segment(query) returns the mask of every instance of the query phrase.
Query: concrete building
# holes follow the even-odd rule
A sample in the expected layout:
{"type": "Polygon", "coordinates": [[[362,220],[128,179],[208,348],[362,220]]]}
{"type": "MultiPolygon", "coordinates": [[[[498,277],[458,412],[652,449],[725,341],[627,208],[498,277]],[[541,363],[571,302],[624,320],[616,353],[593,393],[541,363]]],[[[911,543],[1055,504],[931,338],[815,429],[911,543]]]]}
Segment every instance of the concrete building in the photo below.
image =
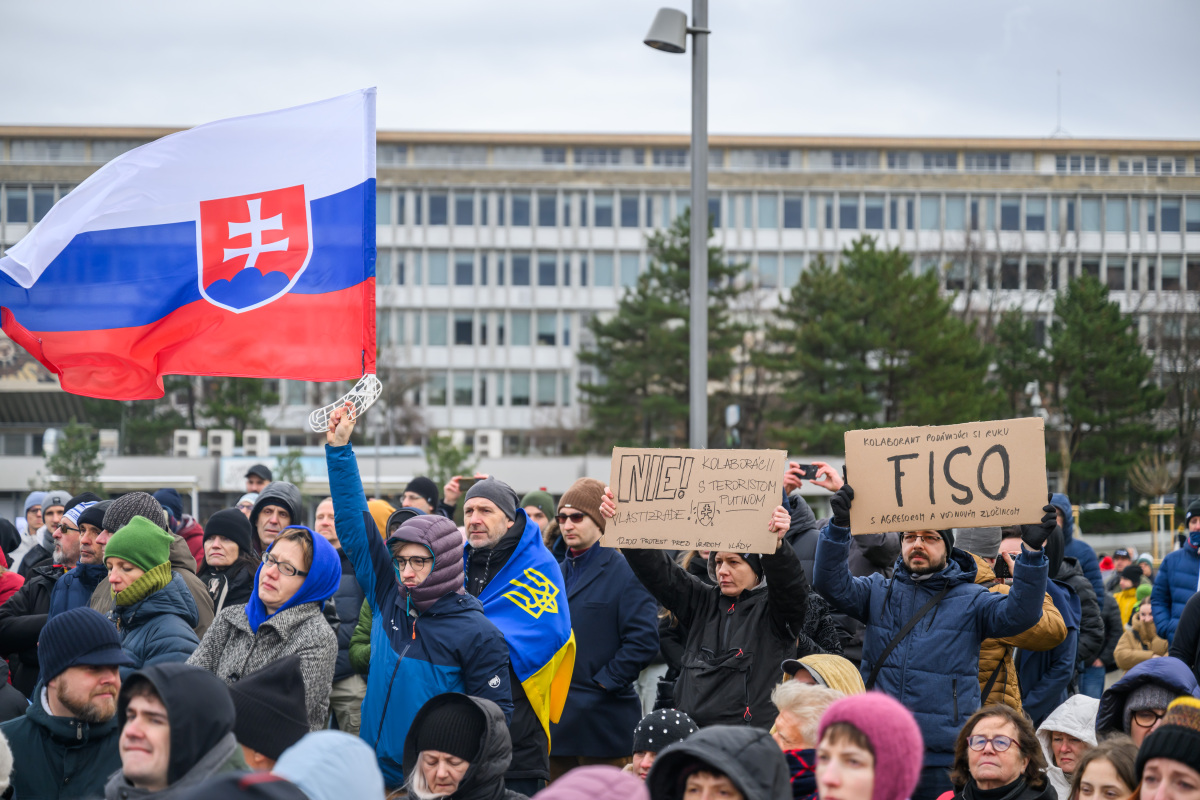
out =
{"type": "MultiPolygon", "coordinates": [[[[417,430],[451,430],[488,456],[561,453],[584,417],[577,386],[592,377],[575,356],[588,343],[587,322],[593,315],[612,313],[622,292],[646,266],[646,237],[688,207],[687,136],[380,132],[378,136],[377,285],[380,373],[394,394],[392,423],[380,438],[388,446],[411,443],[417,430]]],[[[1044,323],[1052,310],[1054,292],[1083,272],[1102,279],[1125,310],[1138,314],[1149,345],[1194,325],[1200,288],[1200,141],[712,136],[709,205],[718,245],[749,268],[743,278],[757,286],[768,309],[819,255],[831,259],[851,240],[865,233],[913,254],[915,270],[939,270],[959,309],[982,315],[1018,306],[1044,323]]],[[[71,188],[115,155],[170,132],[162,129],[0,127],[0,246],[14,244],[71,188]]],[[[0,455],[37,455],[41,431],[79,410],[36,363],[0,338],[0,455]]],[[[316,445],[303,426],[309,408],[333,399],[341,388],[282,381],[279,404],[266,412],[273,446],[316,445]]]]}

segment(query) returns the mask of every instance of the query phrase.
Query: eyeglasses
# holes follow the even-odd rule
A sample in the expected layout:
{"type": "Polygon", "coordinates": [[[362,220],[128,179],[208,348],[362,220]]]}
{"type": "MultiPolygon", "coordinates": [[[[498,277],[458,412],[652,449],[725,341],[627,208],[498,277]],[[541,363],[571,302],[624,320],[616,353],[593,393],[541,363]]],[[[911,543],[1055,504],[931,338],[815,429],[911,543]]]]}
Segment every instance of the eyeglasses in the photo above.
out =
{"type": "Polygon", "coordinates": [[[431,557],[417,556],[408,557],[398,556],[394,556],[393,561],[397,569],[403,570],[410,564],[415,571],[419,571],[425,568],[425,566],[433,560],[431,557]]]}
{"type": "Polygon", "coordinates": [[[915,543],[919,540],[921,544],[928,546],[933,545],[942,541],[942,537],[938,535],[907,533],[902,535],[902,540],[905,545],[911,545],[915,543]]]}
{"type": "Polygon", "coordinates": [[[268,552],[263,554],[262,559],[262,563],[267,566],[274,566],[282,575],[290,577],[295,576],[305,577],[310,573],[299,570],[289,563],[280,560],[268,552]]]}
{"type": "Polygon", "coordinates": [[[556,521],[561,525],[564,524],[568,520],[577,525],[581,523],[587,515],[583,513],[576,512],[569,514],[560,514],[555,517],[556,521]]]}
{"type": "Polygon", "coordinates": [[[1002,735],[995,736],[990,738],[982,735],[973,735],[968,737],[967,742],[971,750],[978,751],[982,751],[988,743],[991,743],[993,748],[997,752],[1002,752],[1006,751],[1014,744],[1014,740],[1010,737],[1002,735]]]}
{"type": "Polygon", "coordinates": [[[75,533],[79,533],[81,529],[71,527],[65,523],[61,523],[55,527],[60,533],[64,534],[75,533]]]}
{"type": "Polygon", "coordinates": [[[1138,724],[1141,728],[1148,728],[1152,727],[1165,716],[1166,711],[1159,711],[1152,709],[1141,709],[1136,711],[1132,712],[1132,720],[1138,724]]]}

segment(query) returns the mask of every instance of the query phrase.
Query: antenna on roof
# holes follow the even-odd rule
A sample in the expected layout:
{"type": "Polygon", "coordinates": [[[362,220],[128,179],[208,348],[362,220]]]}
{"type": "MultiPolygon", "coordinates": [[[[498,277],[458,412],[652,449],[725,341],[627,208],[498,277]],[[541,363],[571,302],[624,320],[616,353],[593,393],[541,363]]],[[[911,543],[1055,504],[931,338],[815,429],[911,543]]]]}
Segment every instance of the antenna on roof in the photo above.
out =
{"type": "Polygon", "coordinates": [[[1057,68],[1056,73],[1056,127],[1052,133],[1050,138],[1071,138],[1071,133],[1062,127],[1062,93],[1061,68],[1057,68]]]}

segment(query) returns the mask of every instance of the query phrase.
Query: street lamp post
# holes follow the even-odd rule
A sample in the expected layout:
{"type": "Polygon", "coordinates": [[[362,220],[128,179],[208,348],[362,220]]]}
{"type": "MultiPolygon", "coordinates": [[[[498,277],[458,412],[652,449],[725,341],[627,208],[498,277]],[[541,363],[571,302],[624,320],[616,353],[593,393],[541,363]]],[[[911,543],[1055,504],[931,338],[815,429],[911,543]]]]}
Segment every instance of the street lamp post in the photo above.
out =
{"type": "Polygon", "coordinates": [[[707,424],[708,272],[707,229],[708,225],[707,178],[708,156],[707,119],[708,0],[693,0],[692,25],[688,27],[685,12],[668,8],[660,8],[644,41],[648,46],[671,53],[686,52],[686,35],[693,34],[692,89],[691,165],[690,300],[689,393],[690,397],[689,447],[697,449],[708,448],[707,424]]]}

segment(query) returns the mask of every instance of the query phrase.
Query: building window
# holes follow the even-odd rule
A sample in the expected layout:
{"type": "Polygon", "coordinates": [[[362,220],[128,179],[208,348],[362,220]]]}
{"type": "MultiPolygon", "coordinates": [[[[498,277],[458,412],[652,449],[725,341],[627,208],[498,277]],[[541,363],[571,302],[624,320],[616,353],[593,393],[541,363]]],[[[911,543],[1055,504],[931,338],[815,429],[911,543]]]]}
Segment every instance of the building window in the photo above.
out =
{"type": "Polygon", "coordinates": [[[551,254],[541,254],[538,258],[538,286],[552,287],[557,285],[557,259],[555,255],[551,254]]]}
{"type": "Polygon", "coordinates": [[[906,152],[887,152],[887,166],[889,170],[905,170],[909,169],[909,154],[906,152]]]}
{"type": "Polygon", "coordinates": [[[1200,196],[1188,198],[1186,206],[1186,231],[1190,233],[1200,232],[1200,196]]]}
{"type": "Polygon", "coordinates": [[[1026,231],[1044,231],[1046,228],[1046,198],[1030,197],[1026,199],[1026,231]]]}
{"type": "Polygon", "coordinates": [[[1011,153],[977,153],[967,152],[964,156],[964,169],[968,171],[984,171],[988,172],[1009,171],[1011,164],[1011,153]]]}
{"type": "Polygon", "coordinates": [[[511,220],[511,225],[516,226],[527,227],[530,225],[531,203],[530,195],[525,193],[520,194],[513,194],[511,198],[512,207],[511,220]]]}
{"type": "Polygon", "coordinates": [[[512,255],[511,259],[512,265],[512,280],[511,284],[514,286],[529,286],[531,277],[530,273],[531,267],[531,262],[530,255],[526,253],[517,253],[512,255]]]}
{"type": "Polygon", "coordinates": [[[470,286],[474,285],[474,269],[473,256],[469,253],[460,253],[455,255],[455,285],[460,286],[470,286]]]}
{"type": "Polygon", "coordinates": [[[553,194],[538,193],[538,225],[541,227],[555,227],[557,223],[556,213],[557,209],[557,196],[553,194]]]}
{"type": "Polygon", "coordinates": [[[392,224],[392,203],[391,203],[393,192],[389,189],[382,189],[376,191],[376,225],[388,225],[392,224]]]}
{"type": "Polygon", "coordinates": [[[940,198],[936,196],[921,196],[920,219],[920,226],[922,230],[938,230],[940,226],[940,198]]]}
{"type": "Polygon", "coordinates": [[[784,273],[783,279],[785,287],[791,287],[796,285],[799,281],[804,265],[804,256],[800,254],[789,254],[784,256],[784,263],[783,261],[784,273]]]}
{"type": "Polygon", "coordinates": [[[611,288],[613,285],[613,266],[614,262],[613,255],[608,253],[598,253],[593,255],[594,273],[594,285],[597,287],[604,287],[611,288]]]}
{"type": "Polygon", "coordinates": [[[426,254],[427,270],[427,285],[432,286],[445,286],[448,282],[448,253],[445,251],[428,251],[426,254]]]}
{"type": "Polygon", "coordinates": [[[884,227],[884,201],[882,196],[869,196],[865,197],[863,220],[865,228],[871,230],[882,230],[884,227]]]}
{"type": "Polygon", "coordinates": [[[620,221],[621,227],[634,228],[639,227],[639,221],[638,216],[639,206],[638,197],[635,195],[630,195],[622,194],[620,198],[620,221]]]}
{"type": "Polygon", "coordinates": [[[639,254],[621,253],[620,270],[621,287],[630,288],[636,286],[639,272],[639,254]]]}
{"type": "Polygon", "coordinates": [[[431,406],[443,406],[447,405],[447,379],[445,374],[441,373],[430,375],[427,385],[427,404],[431,406]]]}
{"type": "Polygon", "coordinates": [[[859,199],[857,195],[850,196],[844,195],[839,196],[839,228],[845,230],[858,230],[858,221],[859,199]]]}
{"type": "Polygon", "coordinates": [[[785,195],[784,200],[784,228],[799,229],[803,228],[803,196],[797,196],[785,195]]]}
{"type": "Polygon", "coordinates": [[[427,344],[430,346],[447,346],[448,313],[444,312],[431,312],[426,313],[427,324],[428,328],[427,333],[427,344]]]}
{"type": "Polygon", "coordinates": [[[542,163],[548,165],[560,165],[566,163],[566,147],[544,147],[542,150],[542,163]]]}
{"type": "Polygon", "coordinates": [[[760,254],[758,257],[758,266],[759,286],[764,289],[774,289],[778,287],[779,283],[779,261],[777,255],[760,254]]]}
{"type": "Polygon", "coordinates": [[[595,166],[614,166],[620,164],[620,149],[614,148],[582,147],[584,148],[575,148],[575,163],[580,165],[595,166]]]}
{"type": "MultiPolygon", "coordinates": [[[[1180,232],[1180,222],[1181,202],[1179,198],[1162,198],[1161,203],[1161,217],[1160,221],[1162,233],[1176,233],[1180,232]]],[[[1165,280],[1165,270],[1164,272],[1164,282],[1165,280]]]]}
{"type": "Polygon", "coordinates": [[[531,346],[531,316],[530,312],[512,312],[512,331],[511,342],[513,346],[531,346]]]}
{"type": "Polygon", "coordinates": [[[1006,259],[1001,263],[1000,278],[1000,288],[1003,290],[1016,290],[1020,288],[1020,264],[1018,260],[1006,259]]]}
{"type": "Polygon", "coordinates": [[[511,405],[515,407],[518,406],[530,406],[530,377],[529,373],[513,373],[510,378],[510,383],[511,405]]]}
{"type": "Polygon", "coordinates": [[[453,404],[456,406],[471,406],[473,403],[473,376],[469,373],[455,373],[453,384],[453,404]]]}
{"type": "Polygon", "coordinates": [[[564,311],[562,315],[562,338],[561,342],[563,347],[569,347],[571,343],[570,339],[571,327],[571,320],[572,316],[570,312],[566,312],[564,311]]]}
{"type": "Polygon", "coordinates": [[[474,327],[473,314],[470,312],[457,312],[454,316],[454,345],[469,346],[474,344],[473,337],[473,331],[474,327]]]}
{"type": "Polygon", "coordinates": [[[29,222],[28,199],[29,194],[27,189],[10,186],[6,187],[6,222],[11,223],[25,223],[29,222]]]}
{"type": "Polygon", "coordinates": [[[53,187],[35,187],[33,190],[33,211],[34,213],[33,222],[40,222],[54,205],[54,191],[53,187]]]}
{"type": "Polygon", "coordinates": [[[957,153],[953,152],[938,151],[922,153],[922,162],[924,171],[936,171],[953,170],[957,169],[957,153]]]}
{"type": "Polygon", "coordinates": [[[554,406],[556,402],[557,374],[553,372],[539,372],[537,375],[537,406],[542,407],[550,407],[554,406]]]}
{"type": "Polygon", "coordinates": [[[1026,269],[1026,287],[1030,290],[1044,290],[1046,287],[1046,266],[1044,262],[1027,262],[1026,269]]]}
{"type": "Polygon", "coordinates": [[[1161,279],[1161,289],[1164,291],[1179,291],[1181,287],[1181,277],[1182,263],[1180,257],[1166,257],[1164,256],[1162,260],[1161,279]]]}
{"type": "Polygon", "coordinates": [[[474,198],[473,194],[468,194],[456,193],[454,200],[454,225],[465,226],[474,224],[474,198]]]}
{"type": "Polygon", "coordinates": [[[653,165],[658,167],[681,168],[688,166],[688,150],[685,148],[654,148],[652,152],[652,161],[653,165]]]}
{"type": "Polygon", "coordinates": [[[1152,197],[1145,200],[1147,228],[1146,229],[1147,233],[1157,233],[1157,203],[1155,198],[1152,197]]]}
{"type": "Polygon", "coordinates": [[[708,210],[709,224],[714,228],[720,228],[722,219],[721,212],[721,201],[720,197],[710,197],[708,200],[708,210]]]}
{"type": "MultiPolygon", "coordinates": [[[[390,144],[377,144],[377,164],[387,166],[397,166],[407,164],[407,147],[404,145],[390,144]]],[[[97,150],[95,146],[99,143],[93,142],[93,160],[95,160],[97,150]]]]}
{"type": "Polygon", "coordinates": [[[594,225],[597,227],[613,227],[613,194],[596,194],[594,197],[594,207],[595,216],[594,225]]]}
{"type": "MultiPolygon", "coordinates": [[[[1126,229],[1126,199],[1110,196],[1105,200],[1105,231],[1112,233],[1124,233],[1126,229]]],[[[1085,199],[1082,204],[1082,221],[1084,225],[1083,230],[1093,230],[1087,226],[1088,222],[1088,208],[1089,200],[1085,199]]],[[[1099,200],[1092,201],[1098,206],[1099,200]]],[[[1098,229],[1098,218],[1095,230],[1098,229]]]]}
{"type": "MultiPolygon", "coordinates": [[[[1109,256],[1107,261],[1105,282],[1109,289],[1115,291],[1125,291],[1126,287],[1126,281],[1125,277],[1126,269],[1126,265],[1123,258],[1119,260],[1114,256],[1109,256]]],[[[1091,267],[1090,263],[1084,267],[1091,267]]],[[[1099,265],[1096,264],[1097,271],[1099,265]]]]}
{"type": "Polygon", "coordinates": [[[765,229],[771,230],[779,228],[778,219],[778,196],[772,193],[768,194],[762,193],[757,196],[758,204],[758,218],[757,222],[760,229],[765,229]]]}
{"type": "Polygon", "coordinates": [[[1000,206],[1000,229],[1003,231],[1020,231],[1020,200],[1016,198],[1002,198],[1000,206]]]}
{"type": "Polygon", "coordinates": [[[780,169],[785,169],[789,167],[790,163],[790,151],[786,150],[755,150],[754,157],[755,166],[759,168],[780,169]]]}
{"type": "Polygon", "coordinates": [[[432,194],[428,196],[429,209],[428,220],[428,225],[446,225],[448,222],[448,198],[446,194],[442,193],[432,194]]]}
{"type": "Polygon", "coordinates": [[[1093,260],[1089,259],[1082,261],[1082,275],[1089,275],[1098,281],[1101,280],[1100,263],[1099,258],[1093,260]]]}
{"type": "Polygon", "coordinates": [[[965,198],[961,196],[947,196],[945,203],[945,230],[961,231],[966,229],[965,223],[966,205],[965,198]]]}
{"type": "Polygon", "coordinates": [[[832,165],[835,170],[862,170],[874,168],[872,154],[868,151],[855,150],[851,151],[832,151],[832,165]]]}
{"type": "Polygon", "coordinates": [[[494,375],[496,406],[504,406],[506,401],[504,388],[505,384],[505,376],[503,372],[499,372],[494,375]]]}
{"type": "Polygon", "coordinates": [[[571,405],[572,386],[571,375],[569,371],[562,374],[562,388],[561,403],[565,408],[571,405]]]}

